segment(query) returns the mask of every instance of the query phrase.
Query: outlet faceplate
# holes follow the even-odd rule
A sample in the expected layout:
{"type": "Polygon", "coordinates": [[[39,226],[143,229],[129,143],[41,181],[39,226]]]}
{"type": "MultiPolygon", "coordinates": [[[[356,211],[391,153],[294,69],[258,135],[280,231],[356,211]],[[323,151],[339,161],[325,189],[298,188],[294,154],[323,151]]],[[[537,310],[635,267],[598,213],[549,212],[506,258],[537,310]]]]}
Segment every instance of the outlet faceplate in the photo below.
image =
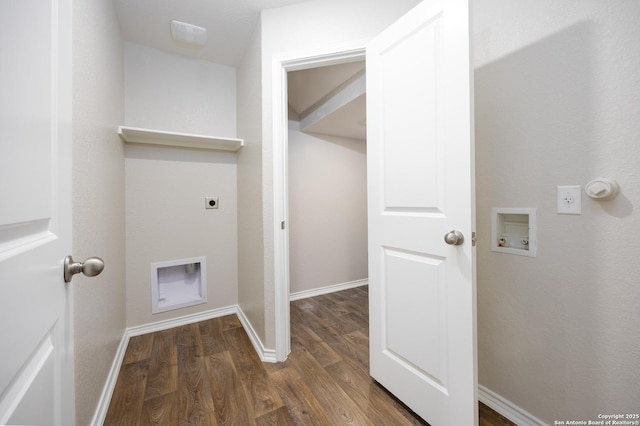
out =
{"type": "Polygon", "coordinates": [[[205,209],[218,209],[219,202],[218,201],[218,197],[205,197],[205,209]]]}
{"type": "Polygon", "coordinates": [[[568,185],[566,186],[557,186],[557,214],[568,214],[581,215],[581,185],[568,185]]]}

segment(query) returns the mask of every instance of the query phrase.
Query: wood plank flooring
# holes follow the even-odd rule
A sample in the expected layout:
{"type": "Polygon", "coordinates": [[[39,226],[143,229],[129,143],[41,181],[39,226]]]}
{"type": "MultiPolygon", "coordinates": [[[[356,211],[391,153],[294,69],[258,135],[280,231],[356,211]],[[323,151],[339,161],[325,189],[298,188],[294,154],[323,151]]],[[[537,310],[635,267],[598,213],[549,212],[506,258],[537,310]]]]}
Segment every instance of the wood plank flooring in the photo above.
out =
{"type": "MultiPolygon", "coordinates": [[[[232,315],[132,338],[129,343],[104,425],[265,425],[428,425],[371,379],[368,373],[368,301],[367,286],[349,290],[292,302],[291,307],[292,352],[286,362],[276,364],[262,363],[236,316],[232,315]]],[[[515,425],[480,403],[480,426],[515,425]]]]}

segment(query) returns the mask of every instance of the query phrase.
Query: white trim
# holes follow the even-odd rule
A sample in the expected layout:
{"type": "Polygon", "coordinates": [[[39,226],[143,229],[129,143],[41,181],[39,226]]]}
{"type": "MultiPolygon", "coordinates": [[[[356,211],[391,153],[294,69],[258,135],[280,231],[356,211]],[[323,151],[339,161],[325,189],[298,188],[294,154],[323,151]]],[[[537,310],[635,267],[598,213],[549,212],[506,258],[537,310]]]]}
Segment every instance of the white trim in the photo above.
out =
{"type": "Polygon", "coordinates": [[[125,329],[110,369],[93,417],[90,424],[94,426],[100,426],[104,423],[113,393],[126,351],[130,337],[128,333],[128,329],[125,329]]]}
{"type": "Polygon", "coordinates": [[[485,387],[481,385],[478,385],[478,400],[492,409],[520,426],[549,426],[548,424],[531,414],[507,399],[485,387]]]}
{"type": "Polygon", "coordinates": [[[300,51],[274,55],[274,62],[279,63],[287,71],[294,71],[319,67],[339,64],[356,61],[364,58],[366,46],[372,38],[367,38],[348,42],[331,45],[313,50],[300,51]]]}
{"type": "Polygon", "coordinates": [[[190,324],[232,314],[237,314],[239,309],[237,305],[232,305],[232,306],[214,309],[198,313],[187,315],[181,317],[165,320],[128,328],[127,331],[129,337],[137,336],[190,324]]]}
{"type": "Polygon", "coordinates": [[[198,322],[231,314],[237,314],[239,318],[241,310],[236,304],[232,306],[210,310],[203,312],[180,317],[137,326],[131,327],[125,329],[110,369],[92,420],[90,424],[94,426],[100,426],[104,423],[122,364],[130,338],[136,336],[164,330],[198,322]]]}
{"type": "Polygon", "coordinates": [[[237,311],[237,315],[243,327],[260,358],[264,362],[268,362],[273,363],[278,362],[276,355],[276,350],[270,349],[265,348],[261,340],[248,319],[244,313],[241,308],[238,307],[237,311]]]}
{"type": "Polygon", "coordinates": [[[318,288],[314,289],[297,292],[290,294],[289,300],[292,301],[308,298],[331,293],[340,291],[359,287],[368,285],[368,279],[363,279],[354,281],[336,284],[318,288]]]}
{"type": "Polygon", "coordinates": [[[293,52],[272,56],[272,104],[273,185],[274,279],[275,341],[275,357],[277,361],[284,361],[290,352],[289,274],[288,219],[288,180],[287,137],[288,133],[287,86],[287,72],[291,71],[349,62],[365,57],[367,40],[356,40],[351,42],[335,45],[312,51],[293,52]],[[285,226],[283,231],[280,224],[284,222],[285,226]]]}
{"type": "Polygon", "coordinates": [[[275,57],[272,61],[272,81],[273,93],[272,98],[273,128],[273,168],[274,226],[274,301],[275,353],[277,361],[284,361],[290,352],[290,316],[288,300],[289,290],[289,268],[288,193],[287,189],[288,175],[288,151],[287,147],[288,127],[287,78],[287,69],[282,61],[275,57]]]}

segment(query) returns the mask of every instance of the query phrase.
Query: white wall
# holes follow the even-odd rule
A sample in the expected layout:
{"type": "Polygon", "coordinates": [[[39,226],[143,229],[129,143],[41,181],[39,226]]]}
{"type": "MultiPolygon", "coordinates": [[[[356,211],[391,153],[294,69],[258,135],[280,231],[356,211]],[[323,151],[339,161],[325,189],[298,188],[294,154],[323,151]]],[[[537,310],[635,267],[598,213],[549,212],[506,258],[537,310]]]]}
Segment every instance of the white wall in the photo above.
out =
{"type": "Polygon", "coordinates": [[[170,53],[126,41],[125,46],[125,120],[127,125],[145,128],[228,137],[236,137],[236,68],[170,53]]]}
{"type": "Polygon", "coordinates": [[[91,421],[125,327],[125,244],[124,157],[122,143],[117,134],[117,126],[123,121],[123,62],[122,41],[113,4],[110,0],[91,1],[73,1],[73,183],[73,257],[79,260],[92,256],[100,256],[105,262],[105,268],[101,275],[92,278],[88,281],[74,279],[74,316],[76,425],[88,425],[91,421]]]}
{"type": "Polygon", "coordinates": [[[238,303],[244,314],[261,340],[265,341],[265,323],[264,308],[265,304],[264,283],[264,259],[262,215],[262,134],[261,59],[261,28],[259,23],[253,34],[248,48],[237,70],[238,137],[244,139],[245,144],[238,154],[238,267],[238,303]]]}
{"type": "Polygon", "coordinates": [[[290,122],[288,155],[289,209],[290,293],[303,292],[368,278],[366,155],[366,141],[331,136],[311,135],[299,131],[299,122],[290,122]]]}
{"type": "MultiPolygon", "coordinates": [[[[315,0],[282,8],[263,10],[261,19],[262,31],[262,78],[262,209],[264,256],[264,313],[265,333],[263,344],[268,348],[275,347],[275,289],[274,266],[274,238],[275,224],[280,222],[283,218],[274,218],[273,187],[272,95],[272,62],[274,55],[292,54],[298,52],[325,50],[330,46],[336,46],[372,38],[379,33],[416,4],[418,0],[387,1],[381,0],[355,0],[347,2],[339,0],[315,0]]],[[[260,202],[256,196],[254,202],[260,202]]]]}
{"type": "MultiPolygon", "coordinates": [[[[127,144],[125,151],[126,188],[127,326],[135,326],[237,304],[237,161],[235,153],[127,144]],[[150,263],[188,258],[206,256],[208,303],[152,315],[150,263]],[[204,196],[219,196],[219,210],[205,210],[204,196]]],[[[125,121],[129,126],[231,137],[235,137],[236,123],[236,80],[234,68],[172,54],[130,43],[125,43],[125,121]]]]}
{"type": "Polygon", "coordinates": [[[475,68],[478,257],[479,383],[552,425],[555,420],[597,420],[598,414],[636,413],[640,404],[640,326],[640,290],[639,283],[640,221],[636,210],[640,203],[640,144],[640,51],[637,44],[640,39],[640,2],[629,0],[602,2],[593,0],[541,1],[475,0],[475,68]],[[534,207],[538,209],[538,257],[532,258],[490,252],[490,209],[494,207],[534,207]],[[556,185],[583,184],[600,175],[615,178],[623,190],[616,200],[597,202],[583,195],[582,216],[556,215],[556,185]]]}

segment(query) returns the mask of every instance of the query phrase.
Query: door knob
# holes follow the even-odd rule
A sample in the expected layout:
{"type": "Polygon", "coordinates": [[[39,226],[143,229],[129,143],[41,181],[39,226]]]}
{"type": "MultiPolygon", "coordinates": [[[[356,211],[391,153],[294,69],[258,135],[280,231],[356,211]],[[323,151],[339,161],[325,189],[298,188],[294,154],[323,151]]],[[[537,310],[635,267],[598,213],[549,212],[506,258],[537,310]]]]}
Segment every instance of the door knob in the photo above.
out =
{"type": "Polygon", "coordinates": [[[81,272],[86,276],[91,277],[98,275],[104,270],[104,263],[102,259],[98,257],[92,257],[87,259],[83,262],[75,262],[70,254],[64,261],[64,279],[65,283],[69,283],[74,275],[81,272]]]}
{"type": "Polygon", "coordinates": [[[444,240],[447,244],[452,245],[460,245],[464,242],[464,238],[463,234],[459,231],[455,230],[453,230],[444,235],[444,240]]]}

